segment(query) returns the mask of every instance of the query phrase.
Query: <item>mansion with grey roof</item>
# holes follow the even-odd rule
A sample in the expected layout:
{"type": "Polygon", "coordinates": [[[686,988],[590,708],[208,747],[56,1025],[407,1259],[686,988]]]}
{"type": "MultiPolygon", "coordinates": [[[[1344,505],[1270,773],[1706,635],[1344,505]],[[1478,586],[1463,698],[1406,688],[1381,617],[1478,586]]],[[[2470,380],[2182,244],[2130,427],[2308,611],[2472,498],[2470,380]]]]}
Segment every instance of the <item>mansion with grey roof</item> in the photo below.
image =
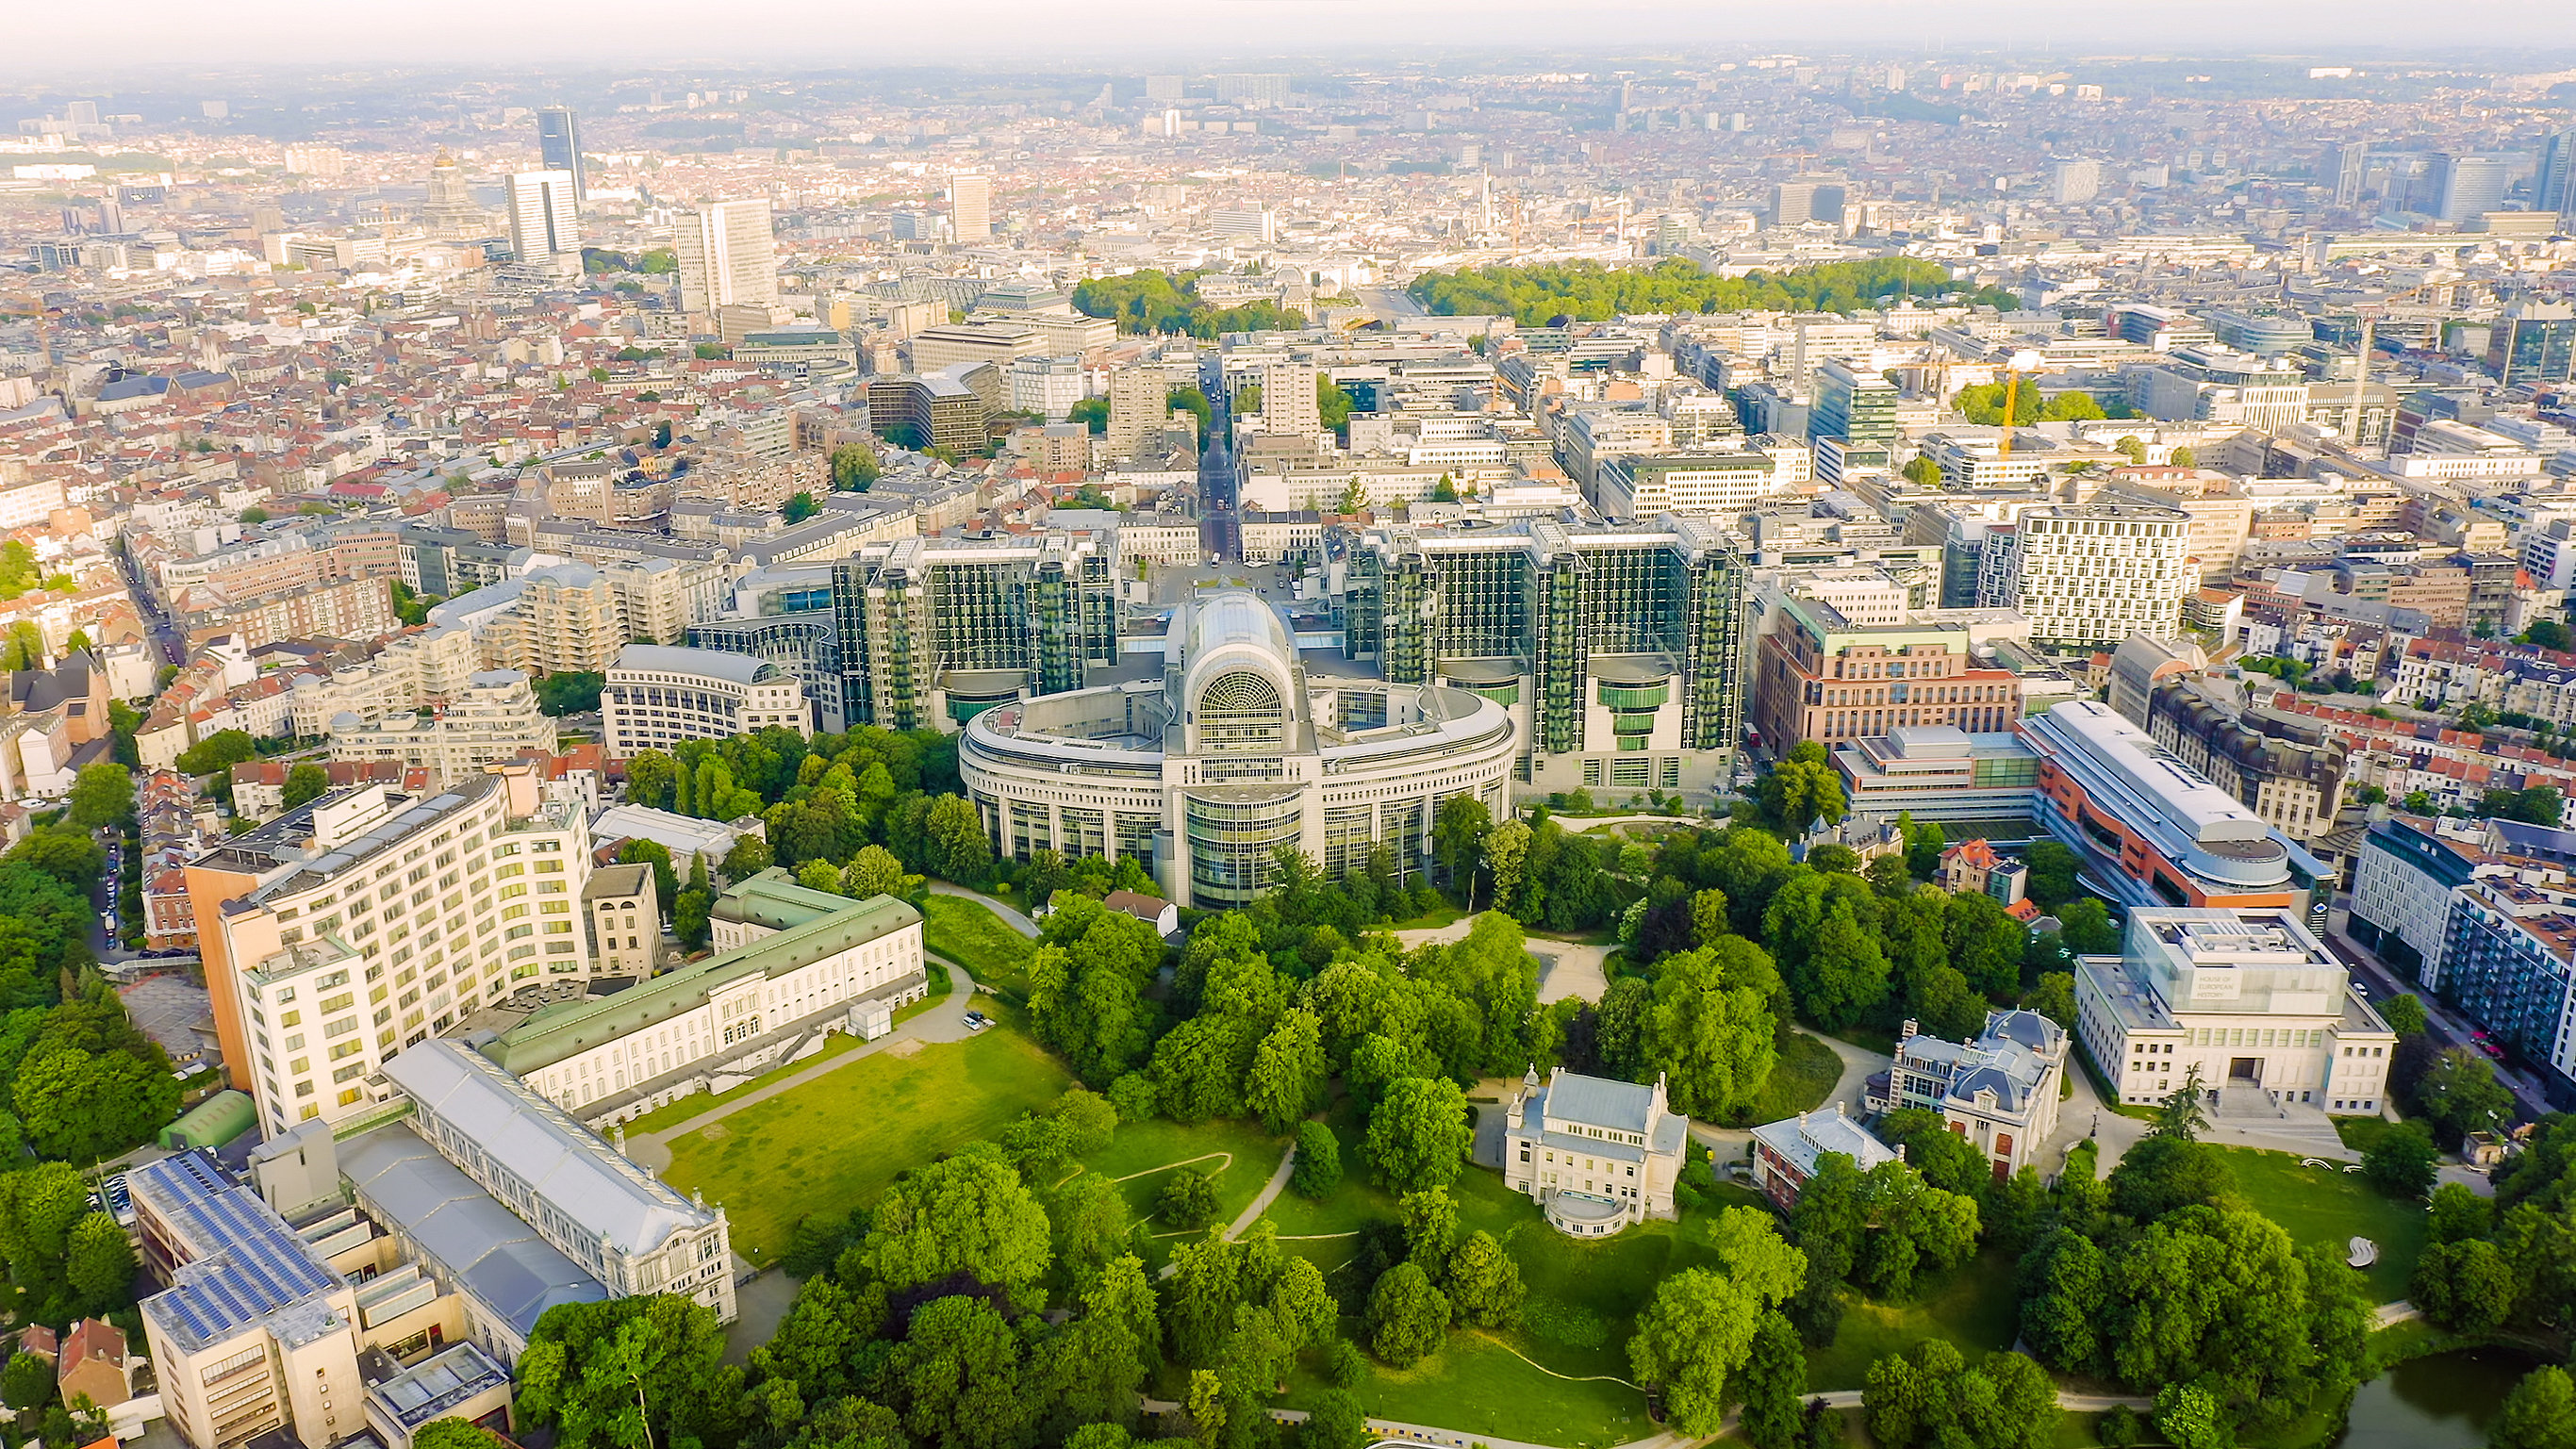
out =
{"type": "Polygon", "coordinates": [[[1540,1204],[1550,1225],[1573,1236],[1608,1236],[1651,1218],[1675,1217],[1674,1191],[1687,1151],[1687,1120],[1669,1109],[1663,1079],[1647,1086],[1569,1073],[1557,1067],[1543,1087],[1533,1067],[1523,1081],[1521,1093],[1505,1106],[1502,1164],[1506,1184],[1540,1204]]]}
{"type": "Polygon", "coordinates": [[[1870,1076],[1864,1105],[1874,1113],[1916,1108],[1941,1114],[1949,1129],[1980,1149],[1998,1182],[2026,1165],[2038,1165],[2040,1149],[2056,1131],[2068,1038],[2064,1028],[2030,1010],[1991,1010],[1976,1040],[1955,1042],[1921,1034],[1909,1020],[1889,1071],[1870,1076]]]}

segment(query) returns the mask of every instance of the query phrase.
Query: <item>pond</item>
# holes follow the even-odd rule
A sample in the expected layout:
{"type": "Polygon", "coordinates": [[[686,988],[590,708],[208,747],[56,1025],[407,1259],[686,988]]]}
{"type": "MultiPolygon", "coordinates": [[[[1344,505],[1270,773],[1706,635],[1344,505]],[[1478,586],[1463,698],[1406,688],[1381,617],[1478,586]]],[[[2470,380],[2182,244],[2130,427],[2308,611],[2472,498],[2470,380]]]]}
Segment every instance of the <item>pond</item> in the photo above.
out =
{"type": "Polygon", "coordinates": [[[2530,1357],[2510,1350],[2489,1348],[2451,1352],[2411,1360],[2362,1385],[2355,1395],[2345,1433],[2335,1441],[2336,1449],[2482,1449],[2495,1414],[2519,1378],[2535,1364],[2530,1357]]]}

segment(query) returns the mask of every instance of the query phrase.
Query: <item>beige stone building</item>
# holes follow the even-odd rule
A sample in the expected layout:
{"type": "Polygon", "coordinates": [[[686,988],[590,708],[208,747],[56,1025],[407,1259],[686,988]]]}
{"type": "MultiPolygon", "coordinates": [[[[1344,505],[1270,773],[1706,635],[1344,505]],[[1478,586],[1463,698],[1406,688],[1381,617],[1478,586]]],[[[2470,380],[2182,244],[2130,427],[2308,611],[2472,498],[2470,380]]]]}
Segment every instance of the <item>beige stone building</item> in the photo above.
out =
{"type": "Polygon", "coordinates": [[[327,726],[330,758],[334,761],[394,761],[428,770],[434,783],[452,781],[480,772],[485,766],[530,752],[553,755],[559,742],[555,719],[542,713],[527,675],[514,670],[492,670],[471,675],[465,688],[453,694],[435,715],[392,713],[371,724],[353,712],[334,716],[327,726]]]}
{"type": "Polygon", "coordinates": [[[662,930],[653,868],[645,864],[599,866],[582,889],[582,907],[591,935],[592,955],[600,975],[641,979],[652,976],[658,961],[662,930]]]}

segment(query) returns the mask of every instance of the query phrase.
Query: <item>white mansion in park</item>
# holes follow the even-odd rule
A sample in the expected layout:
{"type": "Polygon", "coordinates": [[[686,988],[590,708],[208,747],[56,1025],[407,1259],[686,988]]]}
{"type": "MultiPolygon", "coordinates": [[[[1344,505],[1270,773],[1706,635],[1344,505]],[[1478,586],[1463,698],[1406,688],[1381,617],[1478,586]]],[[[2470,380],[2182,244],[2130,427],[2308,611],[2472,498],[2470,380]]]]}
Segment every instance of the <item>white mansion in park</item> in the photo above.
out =
{"type": "Polygon", "coordinates": [[[1675,1215],[1674,1189],[1686,1157],[1687,1121],[1669,1109],[1662,1078],[1650,1087],[1554,1070],[1544,1087],[1532,1067],[1518,1096],[1506,1106],[1502,1167],[1507,1185],[1538,1202],[1551,1225],[1572,1236],[1607,1236],[1652,1217],[1670,1218],[1675,1215]]]}

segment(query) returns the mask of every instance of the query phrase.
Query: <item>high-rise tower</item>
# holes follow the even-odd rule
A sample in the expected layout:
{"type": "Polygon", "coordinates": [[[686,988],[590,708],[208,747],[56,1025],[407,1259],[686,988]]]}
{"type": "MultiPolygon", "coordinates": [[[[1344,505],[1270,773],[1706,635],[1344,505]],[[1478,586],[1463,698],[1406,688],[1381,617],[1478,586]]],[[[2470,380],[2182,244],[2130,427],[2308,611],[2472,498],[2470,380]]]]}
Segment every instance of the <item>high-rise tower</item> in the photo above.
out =
{"type": "Polygon", "coordinates": [[[580,236],[573,174],[559,169],[513,174],[508,183],[511,235],[517,263],[525,269],[561,277],[578,276],[581,270],[580,236]]]}
{"type": "Polygon", "coordinates": [[[693,315],[706,314],[726,305],[773,304],[778,300],[777,273],[769,203],[765,198],[708,204],[678,219],[675,230],[675,247],[683,311],[693,315]]]}
{"type": "Polygon", "coordinates": [[[961,172],[950,175],[949,192],[953,237],[959,243],[981,242],[991,237],[991,217],[990,213],[991,179],[987,174],[961,172]]]}
{"type": "Polygon", "coordinates": [[[539,110],[537,117],[541,158],[545,169],[569,173],[572,179],[572,196],[577,208],[588,187],[575,113],[569,107],[547,107],[539,110]]]}

